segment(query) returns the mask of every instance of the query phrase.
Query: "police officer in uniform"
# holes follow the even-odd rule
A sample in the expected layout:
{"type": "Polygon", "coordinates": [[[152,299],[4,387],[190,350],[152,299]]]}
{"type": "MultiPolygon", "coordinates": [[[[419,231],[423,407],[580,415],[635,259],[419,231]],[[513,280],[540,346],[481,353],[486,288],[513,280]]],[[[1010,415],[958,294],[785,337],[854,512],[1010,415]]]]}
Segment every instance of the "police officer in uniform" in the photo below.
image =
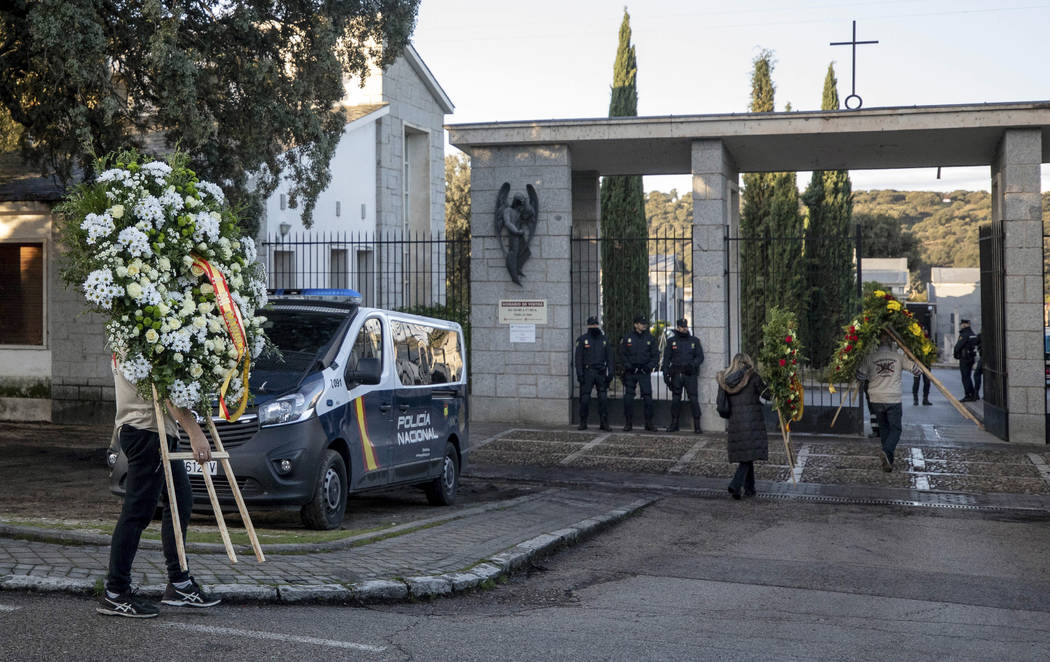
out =
{"type": "Polygon", "coordinates": [[[620,344],[620,356],[622,363],[624,391],[623,399],[625,423],[623,431],[632,431],[633,405],[635,394],[635,384],[639,386],[643,403],[646,430],[652,431],[656,429],[653,423],[653,410],[651,374],[657,367],[659,360],[659,353],[657,341],[650,332],[647,317],[643,315],[634,318],[634,330],[623,337],[620,344]]]}
{"type": "Polygon", "coordinates": [[[578,429],[583,430],[587,428],[591,390],[596,387],[598,393],[600,424],[601,430],[609,430],[608,415],[607,390],[612,378],[613,362],[612,347],[600,328],[597,317],[592,316],[587,319],[588,331],[579,337],[576,342],[574,361],[578,381],[580,385],[579,413],[580,419],[578,429]]]}
{"type": "Polygon", "coordinates": [[[698,400],[698,378],[700,366],[704,360],[703,350],[699,339],[689,333],[687,319],[677,319],[674,334],[666,343],[662,363],[664,381],[672,392],[671,422],[666,431],[678,431],[681,399],[683,387],[688,394],[694,423],[694,433],[701,433],[700,420],[701,412],[698,400]]]}

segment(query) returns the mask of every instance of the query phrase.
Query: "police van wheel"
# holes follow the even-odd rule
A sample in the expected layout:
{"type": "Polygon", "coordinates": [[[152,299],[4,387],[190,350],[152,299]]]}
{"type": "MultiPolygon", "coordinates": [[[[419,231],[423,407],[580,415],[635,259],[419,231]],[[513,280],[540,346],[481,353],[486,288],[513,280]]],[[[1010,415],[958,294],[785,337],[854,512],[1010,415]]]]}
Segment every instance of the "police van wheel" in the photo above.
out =
{"type": "Polygon", "coordinates": [[[301,507],[301,519],[308,528],[326,530],[337,528],[341,523],[345,512],[348,494],[347,471],[341,456],[333,450],[327,450],[323,456],[316,479],[313,499],[301,507]]]}
{"type": "Polygon", "coordinates": [[[432,505],[440,505],[444,506],[451,505],[455,502],[459,479],[459,459],[455,447],[451,442],[447,442],[441,474],[425,487],[428,502],[432,505]]]}

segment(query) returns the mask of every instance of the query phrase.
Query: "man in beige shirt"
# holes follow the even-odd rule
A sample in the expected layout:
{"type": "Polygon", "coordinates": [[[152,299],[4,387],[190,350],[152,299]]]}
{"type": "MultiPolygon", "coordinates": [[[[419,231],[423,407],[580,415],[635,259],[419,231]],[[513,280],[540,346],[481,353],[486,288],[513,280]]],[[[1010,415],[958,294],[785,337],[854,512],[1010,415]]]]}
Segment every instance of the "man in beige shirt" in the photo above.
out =
{"type": "Polygon", "coordinates": [[[902,373],[907,371],[914,375],[919,372],[918,366],[903,354],[890,339],[888,335],[884,333],[881,338],[879,347],[868,355],[857,369],[857,379],[862,382],[866,381],[870,408],[878,423],[882,447],[881,458],[882,467],[885,472],[891,472],[893,468],[894,454],[902,432],[902,373]]]}
{"type": "MultiPolygon", "coordinates": [[[[97,611],[102,614],[138,618],[156,617],[160,611],[155,605],[133,594],[131,587],[131,569],[143,531],[152,519],[159,502],[163,505],[162,544],[169,581],[161,602],[171,606],[210,607],[221,601],[207,594],[186,571],[181,570],[176,548],[171,509],[165,485],[158,424],[153,403],[140,397],[133,384],[126,379],[116,357],[112,364],[115,387],[116,413],[115,425],[118,430],[119,445],[127,457],[128,467],[122,511],[112,535],[108,574],[97,611]]],[[[210,446],[193,414],[168,402],[164,416],[168,448],[174,452],[178,439],[177,422],[188,435],[195,458],[202,464],[211,459],[210,446]]],[[[191,512],[192,492],[183,461],[171,461],[172,475],[182,533],[184,540],[191,512]]]]}

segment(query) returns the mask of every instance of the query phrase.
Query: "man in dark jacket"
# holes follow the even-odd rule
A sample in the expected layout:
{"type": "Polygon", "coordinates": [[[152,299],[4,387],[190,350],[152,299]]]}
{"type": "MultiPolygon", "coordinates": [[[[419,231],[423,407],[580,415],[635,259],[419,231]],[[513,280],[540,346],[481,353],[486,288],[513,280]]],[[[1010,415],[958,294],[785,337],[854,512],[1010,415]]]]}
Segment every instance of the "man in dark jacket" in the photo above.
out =
{"type": "Polygon", "coordinates": [[[657,342],[649,330],[648,320],[646,316],[639,316],[634,319],[634,330],[623,337],[620,344],[620,357],[622,362],[624,391],[623,400],[625,422],[623,431],[631,431],[634,411],[633,404],[637,384],[641,393],[645,422],[645,429],[651,431],[656,430],[653,421],[653,409],[651,375],[658,365],[659,353],[657,342]]]}
{"type": "Polygon", "coordinates": [[[682,390],[684,388],[689,397],[694,424],[694,433],[701,433],[700,420],[701,412],[698,400],[698,378],[700,367],[704,360],[704,353],[699,339],[689,333],[687,320],[682,318],[677,320],[673,336],[667,341],[661,366],[665,383],[672,392],[671,421],[666,431],[678,431],[682,390]]]}
{"type": "Polygon", "coordinates": [[[953,354],[954,358],[959,360],[959,366],[964,395],[961,402],[976,401],[974,385],[972,379],[972,373],[976,359],[977,349],[977,337],[971,328],[969,319],[961,319],[960,324],[959,337],[954,347],[953,354]]]}
{"type": "Polygon", "coordinates": [[[612,347],[603,333],[596,317],[592,316],[587,319],[588,331],[577,338],[574,356],[574,363],[578,381],[580,385],[579,412],[580,420],[578,430],[587,429],[591,391],[597,389],[599,405],[600,425],[601,430],[611,430],[608,423],[607,390],[612,378],[613,362],[612,347]]]}

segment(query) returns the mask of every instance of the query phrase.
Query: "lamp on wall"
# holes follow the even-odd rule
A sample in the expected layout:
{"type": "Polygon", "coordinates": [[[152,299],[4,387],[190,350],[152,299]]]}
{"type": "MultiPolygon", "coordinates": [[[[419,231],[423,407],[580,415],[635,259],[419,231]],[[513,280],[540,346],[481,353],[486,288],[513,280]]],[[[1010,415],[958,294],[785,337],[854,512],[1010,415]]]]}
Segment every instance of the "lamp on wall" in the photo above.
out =
{"type": "Polygon", "coordinates": [[[286,237],[290,230],[291,226],[288,222],[282,222],[279,226],[280,233],[282,237],[286,237]]]}

